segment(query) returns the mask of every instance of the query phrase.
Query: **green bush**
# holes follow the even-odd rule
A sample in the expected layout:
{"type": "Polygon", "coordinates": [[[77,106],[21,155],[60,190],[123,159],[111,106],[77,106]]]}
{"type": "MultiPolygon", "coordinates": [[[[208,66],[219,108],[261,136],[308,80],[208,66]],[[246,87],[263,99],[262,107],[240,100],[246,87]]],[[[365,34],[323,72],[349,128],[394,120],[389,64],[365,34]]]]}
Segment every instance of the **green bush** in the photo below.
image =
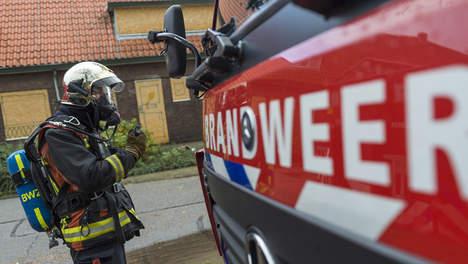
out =
{"type": "MultiPolygon", "coordinates": [[[[143,157],[138,161],[134,168],[130,171],[129,176],[145,174],[195,165],[195,160],[193,152],[189,147],[176,145],[160,145],[156,144],[149,137],[147,150],[143,157]]],[[[6,158],[14,151],[22,147],[18,144],[4,143],[0,145],[0,194],[8,194],[14,192],[14,186],[7,172],[6,163],[6,158]]],[[[127,135],[129,130],[135,127],[137,123],[136,118],[129,121],[122,121],[114,135],[112,142],[112,146],[122,148],[124,148],[127,140],[127,135]]],[[[110,137],[113,131],[105,131],[103,134],[104,137],[110,137]]],[[[144,132],[148,135],[148,132],[144,132]]]]}
{"type": "MultiPolygon", "coordinates": [[[[119,125],[112,140],[112,146],[120,148],[124,148],[127,140],[127,136],[129,131],[134,128],[137,124],[137,120],[134,118],[128,121],[126,120],[122,120],[122,121],[119,125]]],[[[108,138],[112,136],[112,129],[109,129],[109,130],[102,133],[103,138],[108,138]]],[[[149,144],[153,143],[151,139],[149,139],[149,144]]],[[[143,131],[147,134],[148,134],[147,131],[143,131]]]]}
{"type": "Polygon", "coordinates": [[[152,149],[146,153],[144,158],[137,162],[136,166],[130,171],[129,176],[139,175],[144,174],[167,170],[185,167],[192,166],[196,164],[193,152],[189,149],[182,147],[172,146],[172,148],[162,151],[160,147],[156,145],[149,149],[152,149]]]}
{"type": "MultiPolygon", "coordinates": [[[[161,171],[191,166],[195,165],[194,155],[191,149],[184,146],[170,145],[161,145],[155,144],[153,140],[149,137],[148,143],[146,152],[143,157],[139,160],[134,168],[130,171],[129,176],[133,176],[161,171]]],[[[112,144],[115,147],[124,148],[127,140],[128,131],[135,127],[137,123],[136,118],[129,121],[122,121],[115,134],[112,144]]],[[[108,130],[105,134],[109,135],[111,134],[108,130]]],[[[143,131],[148,135],[150,134],[146,131],[143,131]]]]}
{"type": "Polygon", "coordinates": [[[6,159],[11,153],[17,150],[22,148],[19,144],[3,143],[1,143],[0,146],[0,195],[10,194],[13,193],[15,188],[10,176],[8,175],[6,159]]]}

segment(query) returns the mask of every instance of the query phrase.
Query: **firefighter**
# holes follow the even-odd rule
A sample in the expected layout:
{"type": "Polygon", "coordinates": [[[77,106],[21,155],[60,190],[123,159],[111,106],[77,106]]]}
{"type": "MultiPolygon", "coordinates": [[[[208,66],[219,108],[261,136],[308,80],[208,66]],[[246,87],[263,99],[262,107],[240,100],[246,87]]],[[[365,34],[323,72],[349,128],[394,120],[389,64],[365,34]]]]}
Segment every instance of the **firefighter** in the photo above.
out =
{"type": "Polygon", "coordinates": [[[135,129],[129,133],[125,149],[112,148],[99,135],[102,127],[115,126],[120,122],[120,116],[112,100],[112,91],[117,92],[123,90],[124,84],[110,69],[96,62],[82,62],[71,67],[64,75],[64,94],[59,109],[49,120],[51,125],[46,127],[39,137],[40,154],[52,177],[51,182],[57,198],[52,208],[56,225],[60,227],[60,234],[70,250],[74,263],[126,263],[124,246],[124,242],[138,235],[143,225],[135,213],[133,202],[125,188],[120,182],[134,166],[136,162],[145,152],[146,138],[144,133],[135,129]]]}

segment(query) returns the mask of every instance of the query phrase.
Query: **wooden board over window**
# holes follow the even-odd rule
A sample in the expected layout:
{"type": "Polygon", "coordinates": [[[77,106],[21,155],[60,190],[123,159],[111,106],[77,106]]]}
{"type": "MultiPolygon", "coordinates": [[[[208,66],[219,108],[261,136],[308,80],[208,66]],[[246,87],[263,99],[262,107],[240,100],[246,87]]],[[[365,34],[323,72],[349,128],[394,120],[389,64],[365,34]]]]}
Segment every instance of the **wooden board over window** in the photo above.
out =
{"type": "Polygon", "coordinates": [[[6,139],[9,140],[27,137],[38,124],[42,122],[51,115],[51,112],[48,97],[47,89],[41,89],[39,90],[3,93],[0,93],[0,100],[6,139]]]}
{"type": "MultiPolygon", "coordinates": [[[[127,35],[142,34],[147,35],[148,31],[153,30],[159,31],[163,29],[163,24],[164,14],[168,6],[159,6],[157,7],[138,7],[118,8],[114,10],[114,15],[116,30],[119,35],[127,35]]],[[[182,5],[184,15],[186,32],[205,30],[211,27],[213,11],[213,6],[210,4],[203,4],[199,5],[182,5]]]]}
{"type": "Polygon", "coordinates": [[[136,80],[135,83],[138,107],[140,121],[142,126],[149,131],[150,135],[154,139],[156,143],[167,143],[169,140],[165,109],[162,83],[161,79],[154,79],[152,80],[136,80]]]}
{"type": "Polygon", "coordinates": [[[171,83],[172,99],[173,102],[189,101],[190,99],[190,95],[189,91],[186,86],[185,82],[186,78],[182,78],[178,79],[171,79],[171,83]]]}

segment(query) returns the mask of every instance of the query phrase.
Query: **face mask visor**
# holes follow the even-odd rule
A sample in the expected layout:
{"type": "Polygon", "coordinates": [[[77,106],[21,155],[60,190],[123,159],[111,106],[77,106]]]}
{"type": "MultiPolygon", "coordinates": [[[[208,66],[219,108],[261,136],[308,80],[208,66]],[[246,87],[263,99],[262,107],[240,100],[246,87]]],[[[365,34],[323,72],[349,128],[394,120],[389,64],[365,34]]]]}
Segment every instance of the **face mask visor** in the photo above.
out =
{"type": "Polygon", "coordinates": [[[98,125],[100,130],[103,131],[107,130],[108,127],[114,126],[114,131],[116,127],[120,122],[120,114],[119,114],[114,100],[112,94],[113,89],[107,85],[103,87],[92,87],[92,97],[96,104],[97,115],[96,119],[100,121],[105,121],[105,125],[101,128],[101,124],[98,125]]]}
{"type": "Polygon", "coordinates": [[[91,85],[92,89],[91,88],[93,98],[98,102],[101,102],[106,101],[108,104],[115,105],[115,103],[113,99],[112,92],[118,93],[124,90],[125,85],[120,79],[115,76],[111,76],[98,80],[97,80],[91,85]]]}
{"type": "Polygon", "coordinates": [[[92,89],[92,93],[91,93],[94,100],[94,101],[100,105],[115,105],[115,101],[113,99],[112,93],[112,89],[108,86],[105,86],[101,87],[93,87],[92,89]]]}
{"type": "Polygon", "coordinates": [[[104,87],[106,86],[111,88],[113,92],[119,93],[123,91],[125,87],[125,85],[122,80],[120,80],[116,75],[107,77],[97,80],[92,83],[91,87],[104,87]]]}

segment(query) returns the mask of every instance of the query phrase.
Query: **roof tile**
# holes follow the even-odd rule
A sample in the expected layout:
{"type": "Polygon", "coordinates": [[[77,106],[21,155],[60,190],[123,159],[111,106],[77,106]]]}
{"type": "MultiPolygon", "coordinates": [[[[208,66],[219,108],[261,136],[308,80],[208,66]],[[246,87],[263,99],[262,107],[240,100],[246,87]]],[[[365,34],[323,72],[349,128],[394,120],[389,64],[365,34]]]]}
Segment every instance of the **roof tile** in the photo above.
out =
{"type": "MultiPolygon", "coordinates": [[[[107,7],[109,2],[130,2],[134,0],[91,0],[69,1],[45,0],[0,0],[0,67],[19,67],[63,63],[71,63],[86,60],[106,60],[137,57],[159,56],[162,45],[152,45],[144,39],[122,40],[116,40],[107,7]]],[[[197,41],[196,46],[200,49],[199,37],[189,36],[190,41],[197,41]]],[[[138,0],[142,1],[161,1],[159,0],[138,0]]]]}

